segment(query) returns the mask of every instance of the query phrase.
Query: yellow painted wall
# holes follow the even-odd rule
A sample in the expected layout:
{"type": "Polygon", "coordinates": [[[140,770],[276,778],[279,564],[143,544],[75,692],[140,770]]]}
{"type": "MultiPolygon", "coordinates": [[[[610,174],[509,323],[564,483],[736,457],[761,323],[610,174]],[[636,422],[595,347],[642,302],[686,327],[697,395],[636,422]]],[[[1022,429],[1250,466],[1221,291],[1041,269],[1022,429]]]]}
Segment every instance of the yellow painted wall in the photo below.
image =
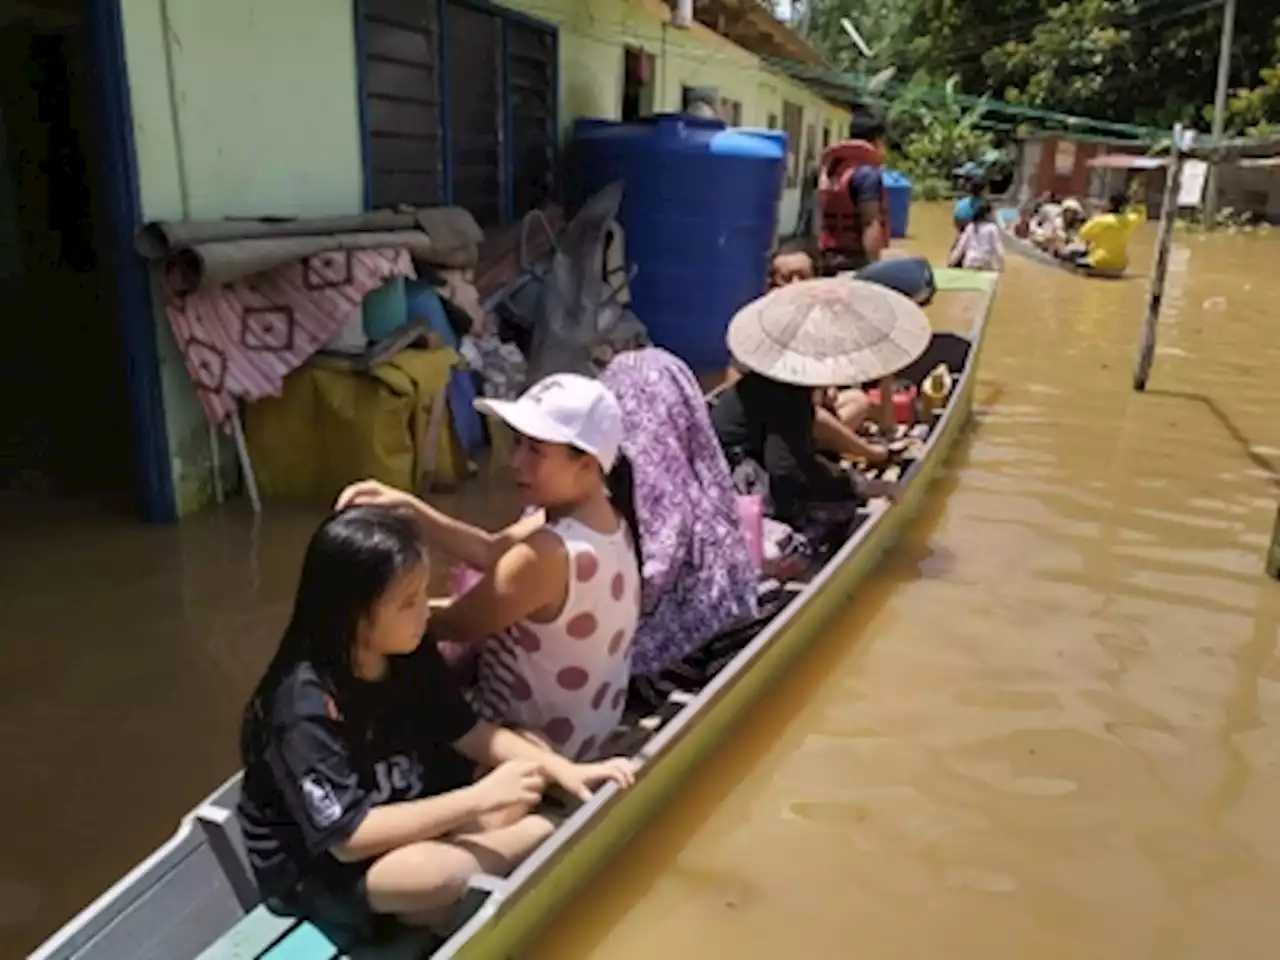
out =
{"type": "MultiPolygon", "coordinates": [[[[670,26],[670,10],[658,0],[507,0],[505,5],[557,26],[560,49],[560,116],[566,128],[576,117],[620,118],[625,46],[641,48],[655,58],[655,112],[680,110],[683,86],[715,86],[720,96],[743,103],[742,124],[763,127],[771,114],[781,122],[783,100],[802,106],[805,125],[813,124],[820,139],[823,123],[831,123],[833,141],[842,138],[847,131],[851,112],[814,95],[810,90],[764,64],[760,58],[699,24],[683,29],[670,26]]],[[[798,212],[799,189],[785,190],[780,215],[781,230],[791,230],[798,212]]]]}
{"type": "MultiPolygon", "coordinates": [[[[146,220],[351,213],[362,209],[363,186],[354,29],[353,0],[121,0],[143,213],[146,220]]],[[[624,47],[641,47],[655,56],[655,111],[679,110],[682,85],[717,86],[720,96],[742,101],[744,125],[763,125],[771,112],[780,118],[783,98],[803,105],[808,124],[824,114],[838,119],[837,130],[847,127],[848,114],[762,64],[760,59],[699,25],[684,30],[669,26],[669,10],[658,0],[510,0],[508,6],[556,26],[559,32],[560,117],[565,128],[577,117],[618,118],[621,107],[624,47]]],[[[190,512],[208,501],[212,488],[208,429],[164,315],[156,317],[168,433],[180,513],[190,512]]],[[[783,230],[793,225],[798,191],[787,190],[782,212],[783,230]]],[[[232,451],[224,444],[222,462],[232,464],[232,451]]]]}

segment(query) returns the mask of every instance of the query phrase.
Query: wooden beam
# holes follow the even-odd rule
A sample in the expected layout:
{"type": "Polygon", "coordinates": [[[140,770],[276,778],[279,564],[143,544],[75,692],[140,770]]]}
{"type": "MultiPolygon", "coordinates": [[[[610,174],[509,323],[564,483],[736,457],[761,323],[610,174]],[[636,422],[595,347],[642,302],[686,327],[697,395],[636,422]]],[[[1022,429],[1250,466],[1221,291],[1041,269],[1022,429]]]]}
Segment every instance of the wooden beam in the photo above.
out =
{"type": "Polygon", "coordinates": [[[1221,163],[1244,159],[1260,159],[1280,156],[1280,135],[1271,135],[1266,137],[1252,138],[1229,138],[1219,141],[1197,138],[1184,152],[1187,157],[1206,161],[1212,163],[1221,163]]]}

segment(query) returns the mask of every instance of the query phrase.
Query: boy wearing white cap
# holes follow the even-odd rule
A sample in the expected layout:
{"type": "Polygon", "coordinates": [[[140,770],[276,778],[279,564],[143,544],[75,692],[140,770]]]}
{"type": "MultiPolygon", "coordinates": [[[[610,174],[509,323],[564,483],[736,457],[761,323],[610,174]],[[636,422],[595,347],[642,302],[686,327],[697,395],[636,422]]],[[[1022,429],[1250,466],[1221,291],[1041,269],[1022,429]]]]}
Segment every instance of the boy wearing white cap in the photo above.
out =
{"type": "Polygon", "coordinates": [[[574,374],[557,374],[539,381],[516,401],[480,400],[476,408],[503,421],[515,433],[511,461],[516,487],[531,512],[514,525],[496,535],[447,516],[414,497],[371,480],[349,487],[338,500],[339,509],[358,503],[381,503],[412,508],[428,543],[484,574],[479,583],[435,617],[433,623],[449,640],[483,643],[476,682],[469,697],[484,719],[530,730],[570,759],[593,758],[620,720],[630,678],[629,649],[638,620],[640,589],[638,538],[630,464],[620,453],[624,420],[616,399],[600,382],[574,374]]]}

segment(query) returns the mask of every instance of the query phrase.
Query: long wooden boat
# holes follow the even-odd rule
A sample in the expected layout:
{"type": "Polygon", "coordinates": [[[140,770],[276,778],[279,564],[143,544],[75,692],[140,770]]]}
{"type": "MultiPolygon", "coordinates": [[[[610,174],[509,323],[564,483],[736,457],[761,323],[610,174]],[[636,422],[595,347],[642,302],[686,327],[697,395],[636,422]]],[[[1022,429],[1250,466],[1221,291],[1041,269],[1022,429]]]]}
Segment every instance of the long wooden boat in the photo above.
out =
{"type": "Polygon", "coordinates": [[[1122,279],[1127,275],[1123,272],[1106,271],[1079,265],[1058,258],[1039,247],[1029,239],[1018,236],[1012,228],[1018,212],[1013,208],[1005,208],[1000,211],[999,222],[1002,238],[1007,251],[1040,264],[1070,273],[1077,276],[1093,279],[1122,279]]]}
{"type": "Polygon", "coordinates": [[[440,960],[484,960],[515,955],[588,879],[658,812],[670,796],[727,737],[731,729],[846,604],[916,512],[970,416],[977,367],[997,277],[993,274],[941,269],[935,273],[939,293],[929,311],[936,331],[927,352],[900,376],[919,384],[939,362],[953,371],[953,389],[944,410],[917,429],[916,446],[903,466],[899,501],[873,500],[858,518],[847,539],[811,577],[782,591],[792,597],[769,622],[746,634],[741,647],[703,689],[687,696],[673,696],[657,714],[634,722],[626,737],[641,768],[637,784],[625,792],[608,785],[575,810],[549,840],[508,877],[478,876],[460,910],[462,919],[446,942],[420,931],[402,930],[394,940],[345,950],[312,924],[274,914],[259,903],[234,814],[240,786],[239,774],[225,783],[184,819],[175,835],[33,953],[33,960],[243,960],[256,957],[274,960],[401,960],[430,957],[440,960]]]}

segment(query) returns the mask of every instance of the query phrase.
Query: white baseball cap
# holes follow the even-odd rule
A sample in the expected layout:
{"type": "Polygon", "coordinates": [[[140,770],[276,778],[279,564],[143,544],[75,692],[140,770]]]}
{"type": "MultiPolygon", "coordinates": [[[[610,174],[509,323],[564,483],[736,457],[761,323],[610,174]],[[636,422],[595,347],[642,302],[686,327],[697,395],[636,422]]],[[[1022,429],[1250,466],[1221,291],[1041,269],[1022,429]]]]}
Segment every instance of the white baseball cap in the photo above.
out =
{"type": "Polygon", "coordinates": [[[484,399],[475,401],[476,410],[500,419],[518,433],[536,440],[569,445],[596,458],[606,473],[612,469],[617,459],[623,434],[623,418],[621,409],[613,393],[599,381],[578,374],[562,373],[546,377],[535,384],[515,401],[484,399]]]}

